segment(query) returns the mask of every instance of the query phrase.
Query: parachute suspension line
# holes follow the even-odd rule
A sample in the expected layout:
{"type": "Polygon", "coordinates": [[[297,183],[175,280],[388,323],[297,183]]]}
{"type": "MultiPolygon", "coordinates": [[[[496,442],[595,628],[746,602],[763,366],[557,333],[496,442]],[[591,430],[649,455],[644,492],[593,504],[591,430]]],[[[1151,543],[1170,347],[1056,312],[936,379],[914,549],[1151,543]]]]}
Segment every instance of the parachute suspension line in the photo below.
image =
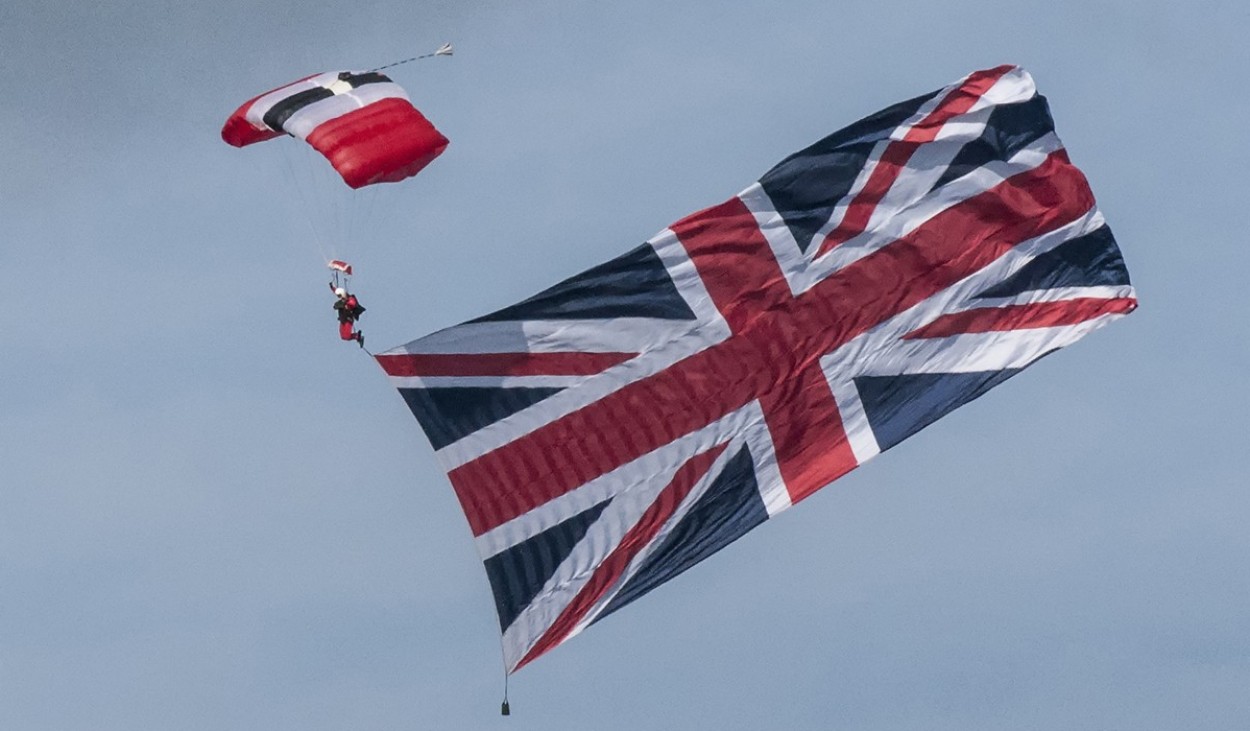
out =
{"type": "Polygon", "coordinates": [[[323,261],[340,258],[343,253],[344,241],[348,233],[349,213],[353,198],[343,186],[338,174],[332,167],[325,165],[318,155],[314,154],[311,148],[303,145],[297,145],[286,148],[293,157],[298,155],[300,168],[307,173],[301,176],[302,191],[307,193],[309,202],[306,206],[310,223],[315,221],[319,224],[318,237],[322,246],[323,261]]]}
{"type": "Polygon", "coordinates": [[[343,273],[340,279],[340,272],[334,268],[332,276],[332,284],[335,289],[341,287],[350,291],[350,277],[345,273],[343,273]]]}
{"type": "Polygon", "coordinates": [[[355,196],[348,220],[348,240],[351,245],[351,255],[354,260],[365,261],[373,249],[375,240],[383,236],[386,230],[383,226],[389,226],[395,222],[395,215],[400,209],[400,203],[404,200],[403,187],[390,184],[376,184],[362,187],[354,192],[355,196]]]}
{"type": "Polygon", "coordinates": [[[296,217],[302,220],[308,228],[311,240],[320,254],[322,262],[328,261],[331,257],[327,255],[326,245],[321,233],[312,221],[311,214],[315,209],[315,203],[311,200],[311,191],[306,191],[300,176],[296,170],[293,158],[294,151],[286,149],[287,146],[282,146],[281,155],[286,171],[288,182],[295,190],[300,200],[302,211],[295,211],[296,217]]]}
{"type": "Polygon", "coordinates": [[[364,235],[369,232],[378,233],[377,225],[372,222],[378,219],[377,212],[379,196],[383,195],[384,184],[365,186],[352,192],[355,198],[352,202],[352,208],[345,217],[345,239],[349,246],[353,260],[364,260],[371,241],[364,235]]]}
{"type": "Polygon", "coordinates": [[[449,56],[453,55],[453,48],[451,43],[445,43],[433,52],[397,61],[370,70],[375,72],[416,61],[437,56],[449,56]]]}

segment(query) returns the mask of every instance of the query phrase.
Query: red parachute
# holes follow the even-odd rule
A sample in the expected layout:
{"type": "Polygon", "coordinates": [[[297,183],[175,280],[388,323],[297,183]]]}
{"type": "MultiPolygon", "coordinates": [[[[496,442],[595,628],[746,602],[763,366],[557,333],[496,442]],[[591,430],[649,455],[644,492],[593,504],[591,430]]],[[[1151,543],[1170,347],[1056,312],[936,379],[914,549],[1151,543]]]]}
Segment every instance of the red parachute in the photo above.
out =
{"type": "Polygon", "coordinates": [[[385,182],[396,182],[415,175],[444,151],[449,142],[411,103],[402,87],[377,70],[359,72],[347,71],[316,74],[259,95],[241,105],[227,120],[222,130],[222,138],[231,145],[241,147],[287,134],[305,141],[328,159],[349,186],[355,188],[385,182]]]}

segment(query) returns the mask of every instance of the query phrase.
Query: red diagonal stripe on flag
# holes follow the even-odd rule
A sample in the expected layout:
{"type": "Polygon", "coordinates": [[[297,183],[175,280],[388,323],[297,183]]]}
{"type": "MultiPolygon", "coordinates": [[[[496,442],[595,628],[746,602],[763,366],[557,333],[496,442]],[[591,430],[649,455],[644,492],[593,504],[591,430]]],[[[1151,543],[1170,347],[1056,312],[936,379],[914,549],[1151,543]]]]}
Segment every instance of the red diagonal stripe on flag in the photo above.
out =
{"type": "Polygon", "coordinates": [[[563,376],[586,376],[596,374],[636,356],[636,353],[555,352],[462,354],[396,354],[375,356],[387,375],[404,377],[425,376],[523,376],[540,375],[563,376]]]}
{"type": "Polygon", "coordinates": [[[1054,327],[1077,324],[1105,314],[1127,314],[1136,308],[1136,300],[1132,298],[1076,298],[1062,301],[977,309],[954,313],[940,317],[927,325],[905,335],[903,339],[941,338],[953,335],[1054,327]]]}
{"type": "Polygon", "coordinates": [[[650,543],[718,457],[726,449],[726,444],[720,444],[688,461],[678,469],[673,478],[639,520],[626,534],[618,545],[595,570],[593,575],[539,640],[514,669],[518,669],[562,642],[595,604],[615,585],[638,553],[650,543]]]}
{"type": "Polygon", "coordinates": [[[959,87],[950,91],[933,111],[907,131],[903,139],[890,142],[875,164],[864,187],[848,206],[843,218],[836,228],[826,236],[815,256],[821,256],[833,248],[864,232],[877,205],[901,175],[916,150],[935,139],[945,123],[956,116],[966,113],[1003,76],[1012,70],[1013,66],[1002,66],[974,73],[959,87]]]}

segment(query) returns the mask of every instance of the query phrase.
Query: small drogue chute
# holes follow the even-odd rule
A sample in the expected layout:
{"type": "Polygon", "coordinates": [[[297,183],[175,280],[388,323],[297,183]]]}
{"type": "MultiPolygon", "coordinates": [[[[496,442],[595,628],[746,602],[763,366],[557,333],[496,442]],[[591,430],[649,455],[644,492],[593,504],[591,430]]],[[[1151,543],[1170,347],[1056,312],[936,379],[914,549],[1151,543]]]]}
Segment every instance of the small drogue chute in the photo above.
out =
{"type": "Polygon", "coordinates": [[[341,286],[346,287],[350,284],[350,278],[353,273],[352,265],[342,260],[334,259],[327,262],[327,268],[332,271],[331,287],[336,289],[341,286]]]}

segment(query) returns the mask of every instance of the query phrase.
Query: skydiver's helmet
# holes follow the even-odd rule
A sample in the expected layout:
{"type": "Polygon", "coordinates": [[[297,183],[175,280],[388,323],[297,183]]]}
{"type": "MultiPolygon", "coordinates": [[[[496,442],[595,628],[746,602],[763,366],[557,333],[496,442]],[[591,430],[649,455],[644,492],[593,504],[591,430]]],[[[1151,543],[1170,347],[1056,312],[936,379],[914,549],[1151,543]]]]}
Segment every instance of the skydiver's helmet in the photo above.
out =
{"type": "Polygon", "coordinates": [[[338,299],[346,299],[347,295],[347,291],[341,287],[339,287],[334,290],[334,293],[338,299]]]}

